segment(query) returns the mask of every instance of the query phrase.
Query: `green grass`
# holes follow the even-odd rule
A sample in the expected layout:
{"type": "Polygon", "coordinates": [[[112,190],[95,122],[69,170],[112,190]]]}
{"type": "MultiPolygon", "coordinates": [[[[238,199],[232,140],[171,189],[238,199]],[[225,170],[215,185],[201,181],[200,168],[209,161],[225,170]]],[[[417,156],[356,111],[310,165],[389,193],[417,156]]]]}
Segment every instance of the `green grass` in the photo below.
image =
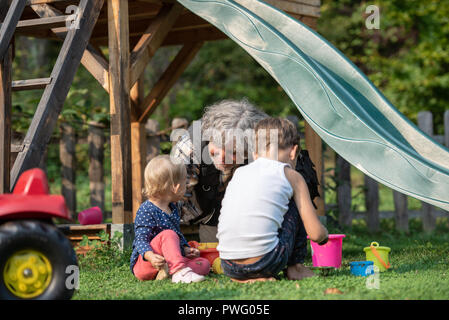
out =
{"type": "MultiPolygon", "coordinates": [[[[343,263],[342,268],[328,275],[296,281],[291,281],[284,278],[278,281],[261,283],[245,284],[234,283],[225,276],[211,273],[204,282],[192,284],[173,284],[169,280],[141,282],[133,277],[129,269],[129,252],[122,254],[113,248],[96,251],[96,256],[90,255],[79,259],[80,265],[80,289],[74,294],[74,299],[187,299],[200,300],[223,299],[341,299],[449,299],[449,224],[447,219],[438,219],[438,229],[432,234],[420,233],[421,227],[419,220],[411,220],[411,234],[402,234],[394,231],[394,222],[390,220],[382,220],[383,233],[372,235],[367,233],[363,222],[356,222],[351,230],[329,230],[333,233],[344,232],[347,236],[343,242],[343,263]],[[379,289],[367,289],[366,278],[352,276],[349,271],[349,262],[365,260],[363,248],[369,245],[371,241],[378,241],[381,245],[391,247],[390,261],[393,268],[379,275],[379,289]],[[326,288],[337,288],[344,293],[340,295],[324,295],[326,288]]],[[[310,250],[305,265],[311,265],[310,250]]]]}

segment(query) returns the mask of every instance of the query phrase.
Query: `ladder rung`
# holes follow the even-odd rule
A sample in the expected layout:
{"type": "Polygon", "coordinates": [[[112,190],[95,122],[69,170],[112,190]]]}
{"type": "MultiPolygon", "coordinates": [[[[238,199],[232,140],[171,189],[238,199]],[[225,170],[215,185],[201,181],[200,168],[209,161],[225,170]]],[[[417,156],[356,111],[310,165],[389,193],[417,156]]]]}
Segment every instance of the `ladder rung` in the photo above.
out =
{"type": "Polygon", "coordinates": [[[22,80],[12,81],[12,91],[20,91],[27,90],[42,89],[46,87],[47,85],[51,83],[52,79],[53,78],[37,78],[39,79],[22,80]]]}
{"type": "Polygon", "coordinates": [[[66,1],[68,0],[27,0],[26,3],[27,7],[29,5],[46,4],[57,2],[61,2],[66,1]]]}
{"type": "Polygon", "coordinates": [[[24,147],[24,145],[22,144],[11,144],[11,148],[10,152],[13,153],[18,153],[23,151],[24,147]]]}
{"type": "MultiPolygon", "coordinates": [[[[74,19],[75,15],[62,15],[58,16],[42,18],[22,20],[17,23],[16,32],[22,32],[33,31],[41,29],[49,29],[62,27],[66,27],[66,21],[71,20],[69,19],[74,19]]],[[[1,23],[0,26],[1,28],[1,23]]]]}

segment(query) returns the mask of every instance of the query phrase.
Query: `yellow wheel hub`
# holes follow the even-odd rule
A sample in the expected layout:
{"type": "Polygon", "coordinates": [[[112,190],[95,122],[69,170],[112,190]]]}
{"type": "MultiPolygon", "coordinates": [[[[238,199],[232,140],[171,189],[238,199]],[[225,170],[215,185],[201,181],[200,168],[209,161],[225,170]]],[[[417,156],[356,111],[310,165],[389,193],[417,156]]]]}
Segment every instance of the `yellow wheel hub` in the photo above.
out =
{"type": "Polygon", "coordinates": [[[3,273],[4,282],[7,288],[15,295],[20,298],[33,298],[38,296],[44,292],[50,283],[52,276],[52,268],[50,263],[46,256],[40,252],[33,250],[23,250],[13,254],[7,261],[3,273]]]}

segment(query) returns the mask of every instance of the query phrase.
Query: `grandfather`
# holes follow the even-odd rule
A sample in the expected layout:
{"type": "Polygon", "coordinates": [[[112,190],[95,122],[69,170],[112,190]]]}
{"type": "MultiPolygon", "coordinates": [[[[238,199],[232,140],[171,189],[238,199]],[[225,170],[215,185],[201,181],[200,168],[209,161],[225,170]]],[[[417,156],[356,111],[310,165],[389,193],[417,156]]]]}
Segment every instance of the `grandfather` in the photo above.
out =
{"type": "MultiPolygon", "coordinates": [[[[233,100],[225,100],[206,107],[200,123],[195,121],[187,132],[178,139],[171,139],[177,141],[172,150],[171,155],[174,160],[183,161],[187,167],[188,177],[187,190],[182,207],[182,219],[184,223],[199,224],[200,242],[217,242],[216,234],[221,205],[227,184],[232,177],[233,173],[239,166],[247,164],[251,159],[251,132],[259,121],[267,117],[266,113],[253,106],[248,100],[244,99],[239,101],[233,100]]],[[[318,183],[316,173],[306,151],[302,150],[296,168],[303,176],[307,183],[312,200],[319,195],[317,187],[318,183]]],[[[305,257],[307,250],[306,232],[302,224],[297,234],[303,244],[300,249],[305,257]]],[[[292,205],[293,209],[297,211],[296,205],[292,205]]]]}

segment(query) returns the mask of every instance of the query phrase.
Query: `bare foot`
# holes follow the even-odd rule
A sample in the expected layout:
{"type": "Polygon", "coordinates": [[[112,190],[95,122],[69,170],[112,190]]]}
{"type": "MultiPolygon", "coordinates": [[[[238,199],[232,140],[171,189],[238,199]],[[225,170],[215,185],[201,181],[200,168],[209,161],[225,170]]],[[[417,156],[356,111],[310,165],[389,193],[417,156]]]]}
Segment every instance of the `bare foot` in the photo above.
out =
{"type": "Polygon", "coordinates": [[[291,280],[301,280],[305,278],[312,277],[316,276],[316,274],[311,270],[302,264],[298,263],[287,268],[287,278],[291,280]]]}
{"type": "Polygon", "coordinates": [[[249,283],[260,282],[271,281],[275,281],[277,280],[273,277],[269,277],[271,278],[258,278],[242,280],[237,279],[233,278],[231,278],[232,281],[240,283],[249,283]]]}

